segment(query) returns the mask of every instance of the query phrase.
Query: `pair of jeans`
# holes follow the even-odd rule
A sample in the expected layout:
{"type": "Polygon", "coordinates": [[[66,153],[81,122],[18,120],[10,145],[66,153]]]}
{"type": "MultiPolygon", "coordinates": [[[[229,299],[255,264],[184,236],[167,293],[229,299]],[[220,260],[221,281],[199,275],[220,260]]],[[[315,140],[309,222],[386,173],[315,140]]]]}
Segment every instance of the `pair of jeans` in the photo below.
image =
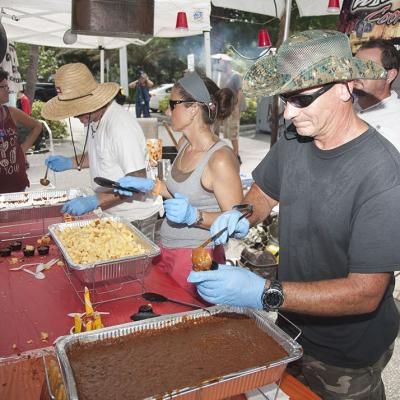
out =
{"type": "Polygon", "coordinates": [[[137,102],[136,101],[135,106],[136,116],[137,118],[141,118],[143,114],[144,119],[145,118],[149,118],[150,116],[150,110],[149,101],[143,100],[145,101],[137,102]]]}

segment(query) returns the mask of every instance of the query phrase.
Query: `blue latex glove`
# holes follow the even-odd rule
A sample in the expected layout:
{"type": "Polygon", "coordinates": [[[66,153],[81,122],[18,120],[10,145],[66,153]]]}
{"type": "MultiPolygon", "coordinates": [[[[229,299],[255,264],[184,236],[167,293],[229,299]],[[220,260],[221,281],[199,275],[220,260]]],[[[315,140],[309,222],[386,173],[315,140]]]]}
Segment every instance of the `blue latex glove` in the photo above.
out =
{"type": "Polygon", "coordinates": [[[260,309],[262,309],[261,297],[263,292],[266,280],[258,275],[246,269],[240,267],[225,265],[219,265],[218,270],[197,272],[193,271],[189,274],[187,281],[196,284],[198,292],[203,299],[212,304],[223,304],[260,309]]]}
{"type": "Polygon", "coordinates": [[[236,210],[232,210],[224,213],[219,216],[213,223],[210,228],[210,232],[211,236],[215,234],[219,231],[228,226],[228,230],[223,233],[215,239],[214,244],[216,245],[225,244],[228,240],[230,236],[240,239],[244,238],[247,234],[249,230],[250,225],[248,220],[244,217],[242,220],[238,221],[242,214],[242,213],[236,210]]]}
{"type": "Polygon", "coordinates": [[[93,196],[82,197],[78,197],[69,201],[65,203],[62,209],[62,213],[67,213],[73,215],[82,215],[91,211],[97,208],[99,204],[97,198],[94,194],[93,196]]]}
{"type": "Polygon", "coordinates": [[[197,216],[197,209],[190,204],[188,198],[184,195],[179,193],[175,193],[174,198],[170,199],[164,201],[164,207],[166,214],[167,219],[175,223],[191,225],[196,222],[197,216]]]}
{"type": "Polygon", "coordinates": [[[45,165],[49,167],[49,169],[50,169],[56,172],[59,172],[71,169],[73,169],[73,162],[71,158],[62,156],[60,155],[55,155],[57,156],[52,156],[48,157],[45,161],[45,165]]]}
{"type": "MultiPolygon", "coordinates": [[[[137,190],[145,193],[151,191],[154,187],[155,183],[153,180],[145,178],[129,176],[125,176],[121,178],[116,182],[122,187],[127,188],[133,188],[137,190]]],[[[128,196],[132,196],[133,194],[132,192],[121,190],[115,189],[114,192],[118,192],[121,195],[128,196]]]]}

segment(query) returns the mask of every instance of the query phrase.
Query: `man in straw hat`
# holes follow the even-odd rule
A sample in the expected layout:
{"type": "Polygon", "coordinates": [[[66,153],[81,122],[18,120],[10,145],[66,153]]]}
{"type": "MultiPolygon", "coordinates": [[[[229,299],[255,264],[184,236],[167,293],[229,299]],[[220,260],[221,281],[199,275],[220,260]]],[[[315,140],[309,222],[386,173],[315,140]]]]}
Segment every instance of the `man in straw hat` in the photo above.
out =
{"type": "MultiPolygon", "coordinates": [[[[91,178],[104,177],[114,180],[118,179],[121,175],[127,175],[145,177],[145,140],[143,132],[136,120],[121,106],[113,100],[119,90],[119,85],[115,83],[105,83],[99,84],[85,65],[80,63],[66,64],[57,70],[55,77],[55,85],[58,94],[44,105],[42,109],[43,117],[50,120],[60,120],[74,116],[78,118],[85,126],[86,136],[83,155],[77,156],[74,145],[75,157],[67,157],[59,155],[48,157],[45,162],[50,169],[57,172],[73,169],[90,168],[91,178]]],[[[91,211],[98,207],[105,208],[113,215],[124,217],[132,221],[136,221],[136,225],[152,239],[156,215],[162,206],[162,202],[154,201],[152,197],[143,198],[143,194],[135,194],[134,198],[116,195],[112,190],[105,189],[93,183],[94,195],[76,198],[67,202],[64,206],[62,211],[74,215],[81,215],[91,211]]]]}
{"type": "MultiPolygon", "coordinates": [[[[242,268],[222,265],[217,271],[191,272],[188,281],[197,284],[198,294],[211,303],[223,303],[281,312],[302,330],[299,340],[305,355],[293,364],[292,370],[323,399],[385,399],[385,393],[380,374],[391,357],[399,325],[399,316],[393,300],[393,272],[399,268],[400,212],[400,155],[391,143],[356,115],[352,106],[354,79],[382,79],[387,74],[383,68],[369,61],[365,62],[352,57],[348,38],[344,34],[332,31],[309,31],[294,35],[282,44],[276,55],[259,59],[247,72],[244,83],[247,93],[265,95],[279,94],[285,105],[284,118],[292,121],[299,134],[282,137],[253,172],[254,183],[244,200],[255,207],[250,223],[255,224],[265,219],[279,202],[280,210],[280,256],[277,280],[268,280],[242,268]]],[[[211,234],[228,226],[228,234],[222,234],[215,244],[225,243],[229,234],[245,237],[250,222],[243,220],[239,221],[240,213],[232,211],[220,215],[211,228],[211,234]]]]}

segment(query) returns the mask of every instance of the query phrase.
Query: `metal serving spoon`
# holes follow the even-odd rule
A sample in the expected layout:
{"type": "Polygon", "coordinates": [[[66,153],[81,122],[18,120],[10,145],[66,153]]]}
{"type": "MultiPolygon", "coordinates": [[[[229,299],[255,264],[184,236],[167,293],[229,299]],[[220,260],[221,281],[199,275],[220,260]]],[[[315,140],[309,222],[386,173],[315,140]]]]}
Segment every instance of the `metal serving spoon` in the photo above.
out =
{"type": "Polygon", "coordinates": [[[45,175],[44,177],[40,179],[40,184],[44,186],[48,186],[50,182],[47,178],[49,167],[48,165],[46,169],[45,175]]]}

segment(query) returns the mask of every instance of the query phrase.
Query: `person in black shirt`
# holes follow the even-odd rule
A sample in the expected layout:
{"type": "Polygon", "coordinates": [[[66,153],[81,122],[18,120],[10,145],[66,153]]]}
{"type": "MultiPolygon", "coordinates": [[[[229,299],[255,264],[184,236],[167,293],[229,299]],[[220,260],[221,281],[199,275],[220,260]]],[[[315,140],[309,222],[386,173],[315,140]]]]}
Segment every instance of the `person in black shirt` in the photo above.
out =
{"type": "Polygon", "coordinates": [[[243,87],[246,94],[269,96],[279,94],[285,106],[284,118],[294,124],[297,134],[286,134],[274,145],[253,172],[254,183],[244,199],[254,207],[253,215],[246,222],[238,211],[230,211],[221,215],[210,228],[211,235],[227,226],[228,232],[221,235],[214,244],[226,243],[229,234],[242,237],[247,234],[249,226],[264,220],[279,203],[279,263],[277,280],[267,280],[243,268],[221,265],[217,271],[191,272],[188,281],[197,285],[198,293],[209,303],[235,305],[280,312],[301,329],[302,333],[298,340],[304,350],[303,358],[289,365],[289,370],[306,383],[324,400],[383,400],[386,396],[381,374],[391,357],[399,326],[399,315],[393,299],[394,271],[399,270],[400,254],[398,249],[400,238],[400,154],[393,145],[373,128],[358,117],[352,105],[354,82],[360,79],[385,79],[386,71],[378,64],[353,58],[347,35],[334,31],[308,31],[295,34],[281,45],[276,54],[259,59],[246,74],[243,87]]]}

